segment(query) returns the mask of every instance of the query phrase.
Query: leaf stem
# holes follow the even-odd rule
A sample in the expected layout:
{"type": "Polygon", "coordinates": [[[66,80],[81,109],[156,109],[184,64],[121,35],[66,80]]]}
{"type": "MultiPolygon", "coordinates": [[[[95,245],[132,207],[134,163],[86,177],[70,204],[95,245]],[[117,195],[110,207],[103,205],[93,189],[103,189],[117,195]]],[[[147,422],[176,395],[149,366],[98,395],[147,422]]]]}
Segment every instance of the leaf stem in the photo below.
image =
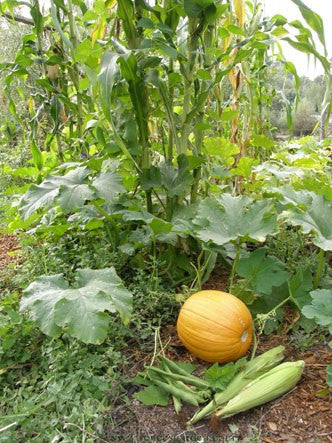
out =
{"type": "Polygon", "coordinates": [[[254,326],[253,327],[253,347],[251,356],[250,360],[253,360],[255,356],[258,344],[258,341],[256,332],[254,326]]]}
{"type": "Polygon", "coordinates": [[[233,262],[231,273],[229,278],[229,282],[228,286],[229,288],[229,292],[231,292],[233,287],[234,278],[236,273],[237,266],[239,261],[241,248],[241,241],[240,241],[235,244],[236,248],[236,254],[235,258],[233,262]]]}
{"type": "Polygon", "coordinates": [[[321,248],[318,254],[318,259],[319,259],[317,268],[314,281],[314,289],[317,289],[322,276],[323,269],[324,265],[324,260],[325,256],[323,248],[322,250],[321,248]]]}

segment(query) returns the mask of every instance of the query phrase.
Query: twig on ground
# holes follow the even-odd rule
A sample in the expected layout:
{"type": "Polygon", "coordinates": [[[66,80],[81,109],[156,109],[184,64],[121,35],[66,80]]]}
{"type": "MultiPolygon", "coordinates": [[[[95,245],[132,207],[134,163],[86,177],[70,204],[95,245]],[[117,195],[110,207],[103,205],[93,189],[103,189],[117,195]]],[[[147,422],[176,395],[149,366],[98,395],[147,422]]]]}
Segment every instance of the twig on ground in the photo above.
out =
{"type": "Polygon", "coordinates": [[[3,432],[11,428],[12,427],[17,425],[18,423],[16,422],[14,422],[0,429],[0,432],[3,432]]]}
{"type": "Polygon", "coordinates": [[[177,438],[184,434],[188,432],[192,432],[204,427],[206,425],[201,425],[197,427],[192,429],[185,430],[175,436],[168,439],[163,443],[167,443],[171,441],[176,441],[177,438]]]}

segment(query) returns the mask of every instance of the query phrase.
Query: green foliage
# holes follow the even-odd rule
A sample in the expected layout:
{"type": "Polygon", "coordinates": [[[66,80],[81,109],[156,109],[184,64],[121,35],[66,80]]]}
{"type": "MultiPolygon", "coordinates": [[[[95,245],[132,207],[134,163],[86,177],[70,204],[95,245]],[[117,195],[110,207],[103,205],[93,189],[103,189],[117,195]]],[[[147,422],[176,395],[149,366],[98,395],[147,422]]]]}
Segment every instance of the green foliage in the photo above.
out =
{"type": "Polygon", "coordinates": [[[233,164],[235,160],[234,156],[240,152],[238,146],[224,138],[206,138],[204,141],[204,150],[207,154],[219,157],[224,165],[229,166],[233,164]]]}
{"type": "Polygon", "coordinates": [[[330,333],[332,333],[332,290],[324,289],[318,289],[310,293],[312,300],[310,305],[302,306],[302,312],[307,318],[314,319],[316,323],[322,326],[327,326],[330,333]]]}
{"type": "Polygon", "coordinates": [[[29,310],[33,319],[43,332],[52,337],[58,337],[66,326],[69,334],[86,343],[100,344],[106,339],[109,319],[104,310],[113,313],[118,311],[124,323],[128,323],[131,311],[132,295],[123,285],[121,280],[117,275],[114,268],[109,268],[97,270],[85,269],[77,270],[75,286],[71,288],[61,274],[50,276],[41,276],[26,289],[21,304],[21,311],[29,310]]]}
{"type": "Polygon", "coordinates": [[[168,406],[169,394],[161,388],[156,386],[151,385],[133,395],[138,400],[145,405],[151,405],[168,406]]]}
{"type": "MultiPolygon", "coordinates": [[[[127,279],[130,291],[134,294],[132,320],[127,327],[111,316],[105,342],[98,346],[86,345],[64,332],[59,339],[51,339],[40,333],[34,322],[17,310],[21,299],[19,288],[24,287],[46,270],[49,275],[60,271],[65,273],[67,279],[73,283],[78,267],[96,266],[102,268],[112,263],[118,268],[123,268],[122,259],[109,250],[107,240],[95,232],[81,232],[69,231],[57,241],[48,240],[44,245],[27,238],[22,246],[27,261],[15,269],[15,274],[0,286],[1,300],[0,325],[0,395],[4,400],[0,405],[2,426],[15,422],[19,423],[1,435],[7,441],[28,440],[32,439],[51,440],[58,436],[69,442],[83,436],[77,427],[82,428],[84,422],[85,429],[97,437],[103,437],[103,427],[108,415],[113,413],[112,405],[114,401],[125,399],[126,374],[121,372],[122,367],[132,360],[133,343],[150,353],[153,349],[151,338],[155,327],[173,322],[178,311],[178,304],[171,293],[164,291],[157,279],[152,279],[148,269],[139,271],[132,277],[124,269],[123,274],[127,279]]],[[[68,312],[76,314],[76,307],[68,312]]]]}
{"type": "Polygon", "coordinates": [[[328,386],[332,387],[332,365],[330,365],[332,364],[328,365],[327,370],[327,382],[328,386]]]}
{"type": "Polygon", "coordinates": [[[312,242],[325,251],[332,250],[332,229],[330,221],[332,217],[332,203],[327,201],[321,196],[317,195],[313,195],[310,204],[309,203],[304,211],[298,208],[290,208],[285,214],[286,219],[290,221],[290,223],[296,226],[300,225],[305,233],[309,233],[313,232],[312,242]]]}
{"type": "Polygon", "coordinates": [[[43,181],[40,185],[32,185],[22,198],[20,208],[24,219],[28,218],[40,208],[47,209],[56,201],[65,213],[71,212],[83,206],[86,201],[101,198],[109,202],[119,193],[124,192],[124,188],[121,182],[121,178],[117,173],[103,171],[98,174],[91,184],[87,182],[87,177],[93,172],[89,168],[82,166],[71,170],[62,176],[50,176],[43,181]]]}
{"type": "Polygon", "coordinates": [[[202,240],[206,242],[212,242],[217,245],[223,245],[231,241],[239,240],[240,242],[248,240],[256,240],[262,242],[265,240],[267,235],[275,233],[277,228],[276,217],[273,206],[269,200],[256,201],[246,196],[233,197],[229,194],[225,194],[216,200],[208,199],[201,202],[199,206],[197,215],[194,221],[196,228],[197,236],[202,240]]]}
{"type": "MultiPolygon", "coordinates": [[[[302,307],[302,312],[304,316],[310,319],[313,319],[315,323],[319,325],[327,328],[330,334],[332,334],[332,289],[317,289],[314,291],[310,292],[311,300],[311,304],[302,307]]],[[[328,386],[332,386],[332,363],[326,367],[327,373],[327,382],[328,386]]],[[[329,345],[332,349],[332,341],[330,341],[329,345]]]]}
{"type": "Polygon", "coordinates": [[[275,286],[279,286],[286,281],[289,275],[286,271],[283,263],[274,257],[266,255],[266,249],[262,248],[255,251],[247,258],[240,259],[237,268],[237,273],[242,277],[246,278],[253,290],[263,294],[271,294],[272,288],[275,286]]]}
{"type": "MultiPolygon", "coordinates": [[[[74,342],[48,341],[41,342],[39,337],[38,347],[34,349],[34,353],[30,357],[28,363],[9,365],[2,369],[0,389],[2,398],[7,398],[1,405],[1,422],[3,427],[14,422],[18,423],[0,435],[5,441],[30,440],[50,440],[61,437],[66,441],[74,440],[78,433],[77,428],[68,423],[81,427],[84,422],[87,430],[97,436],[103,436],[103,423],[105,412],[108,408],[107,401],[107,395],[122,396],[122,390],[119,386],[120,379],[116,368],[125,362],[119,351],[115,350],[111,344],[97,350],[90,349],[74,342]]],[[[17,345],[16,352],[20,352],[17,345]]],[[[26,341],[25,346],[30,344],[26,341]]]]}
{"type": "MultiPolygon", "coordinates": [[[[257,5],[248,3],[244,25],[239,22],[228,2],[186,0],[182,5],[120,2],[64,2],[57,0],[42,12],[37,2],[26,2],[33,24],[29,28],[7,25],[2,29],[4,61],[0,65],[1,103],[5,103],[0,132],[1,152],[0,180],[1,192],[1,226],[9,232],[21,232],[22,256],[26,260],[1,284],[0,329],[1,394],[4,400],[0,410],[5,424],[19,423],[2,435],[9,441],[71,441],[103,438],[102,422],[112,397],[122,395],[120,368],[132,343],[150,352],[154,348],[151,337],[156,327],[174,322],[179,306],[169,287],[201,285],[219,263],[231,267],[230,288],[250,305],[255,314],[281,319],[283,303],[290,302],[299,309],[310,304],[309,292],[328,281],[324,255],[318,249],[330,250],[331,233],[329,228],[331,193],[329,142],[317,143],[312,137],[279,145],[271,139],[271,117],[287,114],[288,127],[305,129],[299,118],[319,112],[326,83],[320,78],[319,87],[302,78],[302,87],[295,66],[280,55],[271,59],[270,46],[281,39],[305,53],[313,55],[328,72],[328,59],[317,51],[312,31],[325,43],[320,17],[296,0],[305,22],[289,22],[281,15],[262,21],[257,5]],[[291,112],[298,99],[302,97],[296,115],[291,112]],[[41,335],[35,325],[52,338],[41,335]],[[313,111],[305,102],[316,103],[313,111]],[[278,58],[282,69],[272,64],[278,58]]],[[[235,366],[211,369],[210,377],[221,387],[235,366]]],[[[140,393],[145,402],[166,402],[160,391],[140,393]]],[[[11,0],[1,3],[1,13],[17,14],[19,5],[11,0]]]]}
{"type": "Polygon", "coordinates": [[[243,358],[236,361],[235,363],[231,362],[220,366],[219,364],[215,363],[210,368],[205,371],[204,376],[211,386],[213,390],[217,392],[221,392],[225,390],[227,386],[230,382],[240,370],[244,367],[247,362],[245,358],[243,358]]]}

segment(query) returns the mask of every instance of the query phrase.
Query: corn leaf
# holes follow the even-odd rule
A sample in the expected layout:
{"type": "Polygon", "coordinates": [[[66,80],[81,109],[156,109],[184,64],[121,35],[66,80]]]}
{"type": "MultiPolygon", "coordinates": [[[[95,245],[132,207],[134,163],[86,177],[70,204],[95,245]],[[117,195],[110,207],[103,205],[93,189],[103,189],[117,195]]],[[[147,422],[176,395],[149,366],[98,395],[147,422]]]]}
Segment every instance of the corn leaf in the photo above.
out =
{"type": "Polygon", "coordinates": [[[317,34],[320,40],[324,47],[325,49],[325,44],[324,25],[323,21],[319,14],[318,14],[313,11],[306,5],[300,0],[292,0],[298,7],[303,17],[307,23],[317,34]]]}

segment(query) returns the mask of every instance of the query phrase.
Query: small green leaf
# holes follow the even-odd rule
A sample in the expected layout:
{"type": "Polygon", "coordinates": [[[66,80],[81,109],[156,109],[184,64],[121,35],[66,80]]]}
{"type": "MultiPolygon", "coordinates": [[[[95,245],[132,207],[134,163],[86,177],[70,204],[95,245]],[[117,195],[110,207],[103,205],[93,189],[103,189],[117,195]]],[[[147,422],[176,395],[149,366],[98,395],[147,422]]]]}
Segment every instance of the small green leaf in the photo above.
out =
{"type": "Polygon", "coordinates": [[[151,29],[155,29],[155,25],[152,20],[146,17],[143,17],[137,22],[136,27],[140,28],[151,29]]]}
{"type": "Polygon", "coordinates": [[[197,366],[194,364],[187,362],[179,361],[175,363],[189,374],[190,374],[195,370],[197,366]]]}
{"type": "Polygon", "coordinates": [[[234,162],[234,156],[240,152],[239,147],[231,142],[225,138],[221,137],[213,137],[209,138],[205,138],[203,143],[204,145],[204,152],[209,155],[219,156],[224,163],[224,164],[228,165],[232,165],[234,162]]]}
{"type": "Polygon", "coordinates": [[[168,405],[169,393],[168,393],[161,388],[158,387],[153,385],[154,386],[149,386],[143,390],[136,393],[132,396],[135,398],[145,405],[151,405],[166,406],[168,405]]]}
{"type": "Polygon", "coordinates": [[[256,147],[264,147],[267,149],[271,149],[275,144],[275,142],[271,139],[263,135],[255,134],[252,139],[251,142],[252,145],[256,147]]]}
{"type": "Polygon", "coordinates": [[[234,363],[232,362],[220,366],[218,363],[213,364],[210,368],[206,370],[204,374],[204,378],[210,383],[212,389],[216,391],[224,391],[229,383],[234,377],[239,370],[243,368],[246,363],[246,359],[243,358],[234,363]]]}
{"type": "Polygon", "coordinates": [[[331,364],[327,366],[327,382],[328,386],[332,387],[332,364],[331,364]]]}
{"type": "Polygon", "coordinates": [[[222,122],[223,121],[229,121],[233,119],[238,113],[237,111],[229,109],[224,109],[221,115],[222,122]]]}
{"type": "Polygon", "coordinates": [[[154,218],[149,224],[152,230],[155,235],[161,234],[165,234],[171,232],[172,228],[172,224],[163,220],[159,218],[154,218]]]}
{"type": "Polygon", "coordinates": [[[307,305],[302,308],[302,312],[306,317],[310,319],[314,319],[318,325],[324,326],[328,327],[330,333],[332,333],[332,289],[318,289],[310,293],[312,300],[310,305],[307,305]]]}
{"type": "Polygon", "coordinates": [[[258,162],[254,159],[247,157],[242,157],[239,161],[236,168],[232,168],[230,171],[232,174],[244,177],[247,179],[251,176],[253,166],[257,165],[258,162]]]}

